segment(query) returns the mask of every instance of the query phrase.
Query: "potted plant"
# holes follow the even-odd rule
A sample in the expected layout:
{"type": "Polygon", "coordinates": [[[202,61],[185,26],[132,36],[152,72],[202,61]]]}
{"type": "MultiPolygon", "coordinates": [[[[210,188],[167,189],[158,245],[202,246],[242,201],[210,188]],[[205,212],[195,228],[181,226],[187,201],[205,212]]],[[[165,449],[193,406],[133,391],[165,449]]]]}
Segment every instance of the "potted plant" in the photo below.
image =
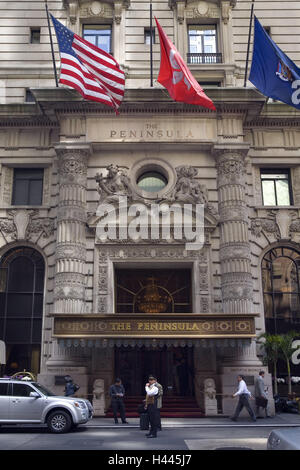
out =
{"type": "Polygon", "coordinates": [[[297,348],[292,345],[295,337],[299,334],[298,333],[294,331],[287,332],[289,333],[279,335],[279,353],[281,357],[285,360],[287,368],[288,378],[287,376],[288,388],[288,395],[292,397],[292,386],[291,375],[290,362],[293,354],[297,348]]]}
{"type": "Polygon", "coordinates": [[[277,362],[279,358],[280,352],[280,340],[279,335],[274,335],[267,333],[263,333],[258,337],[258,342],[264,350],[265,355],[268,362],[270,362],[273,366],[274,390],[274,395],[278,394],[277,371],[277,362]]]}

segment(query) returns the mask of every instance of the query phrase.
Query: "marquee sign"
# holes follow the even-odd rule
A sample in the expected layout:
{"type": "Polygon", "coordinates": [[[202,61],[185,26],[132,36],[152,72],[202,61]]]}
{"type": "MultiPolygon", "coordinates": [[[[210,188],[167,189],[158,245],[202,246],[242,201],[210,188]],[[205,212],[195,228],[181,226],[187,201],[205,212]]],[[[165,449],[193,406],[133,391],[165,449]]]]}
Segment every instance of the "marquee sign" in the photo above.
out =
{"type": "Polygon", "coordinates": [[[232,315],[224,314],[126,314],[109,314],[105,315],[89,314],[54,314],[54,337],[61,338],[173,338],[250,338],[255,336],[255,314],[236,314],[232,315]]]}

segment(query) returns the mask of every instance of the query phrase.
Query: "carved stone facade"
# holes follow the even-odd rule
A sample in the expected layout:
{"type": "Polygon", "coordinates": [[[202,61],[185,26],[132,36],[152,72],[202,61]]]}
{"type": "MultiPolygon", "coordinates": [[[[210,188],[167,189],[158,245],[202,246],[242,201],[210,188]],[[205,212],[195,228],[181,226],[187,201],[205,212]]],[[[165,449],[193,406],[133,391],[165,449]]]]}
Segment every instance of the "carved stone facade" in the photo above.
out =
{"type": "MultiPolygon", "coordinates": [[[[231,400],[219,400],[220,395],[232,393],[238,372],[253,377],[261,367],[261,354],[252,335],[229,338],[200,338],[198,342],[185,338],[157,341],[155,335],[146,341],[136,338],[118,344],[118,338],[57,338],[54,334],[54,317],[76,315],[84,323],[88,315],[116,315],[116,270],[121,269],[187,269],[191,275],[191,314],[224,315],[224,328],[228,326],[226,315],[253,315],[257,336],[265,330],[261,266],[264,255],[269,249],[285,244],[299,250],[300,236],[300,114],[279,103],[268,102],[253,88],[239,88],[243,81],[244,43],[232,45],[237,37],[247,40],[244,23],[245,3],[232,0],[182,1],[172,0],[160,2],[161,22],[185,59],[188,48],[188,25],[216,24],[223,60],[220,64],[189,64],[196,80],[221,84],[206,90],[216,105],[217,113],[201,107],[172,102],[158,84],[149,88],[149,48],[144,42],[145,29],[149,27],[148,2],[65,0],[57,16],[79,35],[83,24],[103,24],[111,26],[114,56],[126,71],[126,93],[118,117],[99,103],[83,101],[76,91],[52,85],[52,63],[43,63],[44,52],[29,64],[23,57],[16,59],[15,74],[20,78],[12,80],[14,65],[6,78],[7,63],[0,73],[12,92],[1,101],[0,134],[0,259],[7,251],[26,246],[36,249],[44,258],[46,267],[40,361],[40,380],[53,390],[62,393],[62,388],[55,384],[55,376],[70,374],[80,385],[82,395],[93,394],[93,384],[104,386],[106,405],[108,401],[107,391],[115,372],[115,348],[122,346],[138,350],[156,348],[193,348],[194,370],[194,392],[200,406],[204,406],[204,384],[215,384],[219,410],[230,414],[233,404],[231,400]],[[96,231],[101,217],[96,211],[101,203],[117,206],[120,197],[127,197],[127,203],[144,203],[150,215],[151,204],[204,204],[204,244],[200,250],[186,250],[186,237],[177,240],[173,225],[169,238],[101,240],[96,231]],[[283,168],[290,169],[292,200],[291,206],[263,206],[260,168],[283,168]],[[17,206],[12,203],[14,187],[14,169],[23,167],[44,169],[42,205],[38,206],[17,206]],[[158,172],[165,180],[166,186],[149,195],[137,183],[144,172],[158,172]],[[30,79],[35,103],[22,102],[30,79]],[[36,70],[34,62],[44,65],[36,70]],[[20,72],[18,63],[25,65],[20,72]]],[[[154,72],[159,68],[159,45],[154,43],[154,72]]],[[[209,392],[206,405],[216,411],[215,397],[209,392]]],[[[103,394],[95,389],[94,393],[103,410],[103,394]]],[[[31,27],[25,14],[26,26],[31,27]]]]}

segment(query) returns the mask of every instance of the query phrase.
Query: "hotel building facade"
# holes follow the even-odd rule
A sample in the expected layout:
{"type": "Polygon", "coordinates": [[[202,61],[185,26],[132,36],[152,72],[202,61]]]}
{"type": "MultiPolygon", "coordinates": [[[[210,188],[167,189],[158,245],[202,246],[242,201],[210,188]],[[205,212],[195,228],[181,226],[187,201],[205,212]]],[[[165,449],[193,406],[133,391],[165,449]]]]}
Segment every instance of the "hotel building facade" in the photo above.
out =
{"type": "MultiPolygon", "coordinates": [[[[84,101],[74,89],[55,85],[44,1],[18,1],[0,1],[0,86],[0,337],[6,344],[7,358],[5,373],[26,369],[33,371],[41,382],[61,394],[64,375],[70,374],[80,386],[80,393],[92,398],[96,380],[101,381],[108,407],[108,389],[116,375],[121,377],[129,396],[142,396],[148,373],[156,374],[164,387],[166,397],[193,396],[203,412],[230,414],[236,404],[229,396],[235,391],[237,374],[243,373],[251,391],[258,372],[263,368],[271,397],[272,384],[257,338],[264,332],[285,332],[300,327],[300,112],[279,102],[268,101],[249,82],[243,87],[251,2],[247,0],[218,0],[196,1],[159,0],[153,3],[153,13],[217,108],[216,112],[197,106],[174,102],[156,81],[150,87],[150,55],[149,2],[141,0],[98,1],[80,0],[48,1],[50,13],[73,31],[113,54],[126,74],[126,90],[119,116],[102,104],[84,101]],[[202,247],[196,250],[187,250],[186,239],[175,236],[176,227],[165,237],[102,239],[99,233],[101,203],[118,208],[120,197],[129,204],[140,203],[150,212],[151,204],[204,205],[204,239],[202,247]],[[218,405],[206,402],[208,378],[218,405]]],[[[292,60],[299,64],[300,5],[298,1],[278,2],[255,0],[256,15],[274,40],[292,60]]],[[[160,56],[158,33],[154,27],[153,40],[154,79],[158,75],[160,56]]],[[[55,61],[59,69],[58,46],[54,35],[55,61]]],[[[134,221],[130,214],[123,226],[124,231],[134,221]]]]}

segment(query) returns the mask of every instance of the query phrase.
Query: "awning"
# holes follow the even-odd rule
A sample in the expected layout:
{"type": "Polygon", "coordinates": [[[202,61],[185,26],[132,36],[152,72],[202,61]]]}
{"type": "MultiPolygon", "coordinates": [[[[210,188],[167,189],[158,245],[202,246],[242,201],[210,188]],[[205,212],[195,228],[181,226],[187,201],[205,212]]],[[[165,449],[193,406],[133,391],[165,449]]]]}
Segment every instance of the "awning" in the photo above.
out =
{"type": "Polygon", "coordinates": [[[104,315],[92,314],[54,314],[54,322],[53,337],[63,340],[63,344],[69,344],[78,345],[82,344],[87,345],[92,344],[100,347],[124,345],[144,346],[148,344],[173,345],[187,345],[204,346],[208,344],[223,345],[225,339],[231,345],[231,339],[235,345],[237,340],[251,340],[255,335],[255,314],[192,314],[108,314],[104,315]]]}
{"type": "Polygon", "coordinates": [[[59,339],[58,342],[61,347],[72,348],[70,347],[81,348],[85,348],[89,349],[94,348],[104,348],[102,349],[118,347],[139,348],[145,347],[151,349],[156,349],[163,348],[165,345],[167,348],[174,347],[193,347],[206,349],[211,348],[217,348],[220,350],[224,350],[229,348],[248,347],[251,341],[250,339],[203,339],[199,340],[191,339],[187,340],[165,339],[160,340],[152,339],[132,339],[128,340],[124,338],[120,339],[59,339]]]}

